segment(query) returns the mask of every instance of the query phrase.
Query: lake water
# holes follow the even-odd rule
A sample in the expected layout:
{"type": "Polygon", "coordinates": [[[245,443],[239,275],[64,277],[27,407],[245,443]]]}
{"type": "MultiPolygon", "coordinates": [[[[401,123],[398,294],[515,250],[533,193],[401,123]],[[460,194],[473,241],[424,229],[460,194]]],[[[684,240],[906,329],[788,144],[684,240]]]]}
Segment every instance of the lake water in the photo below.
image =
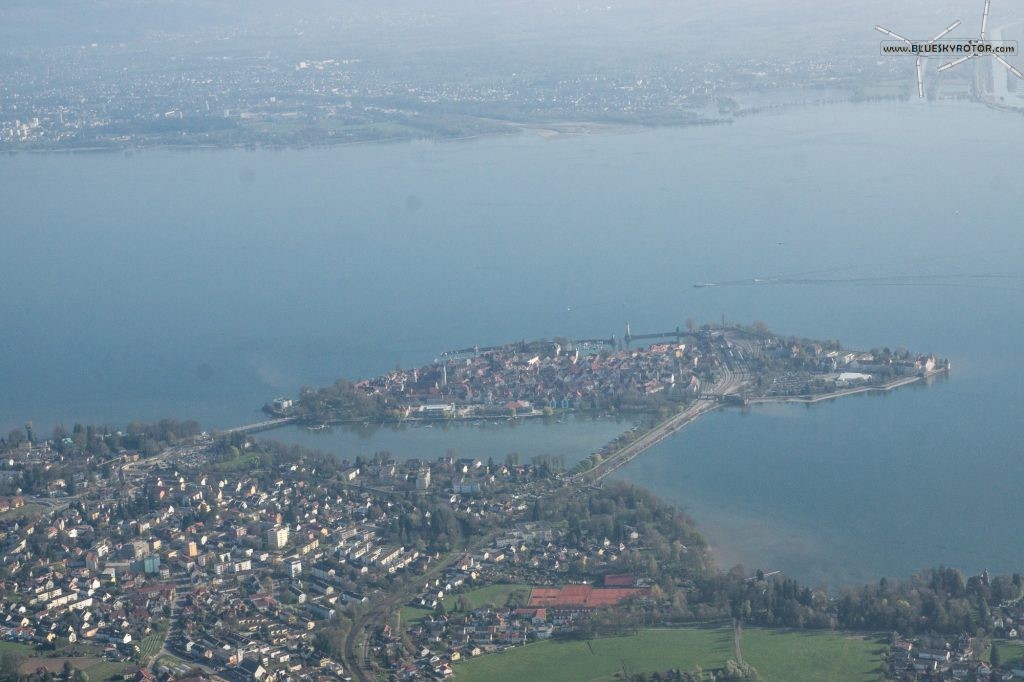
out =
{"type": "MultiPolygon", "coordinates": [[[[686,320],[763,320],[780,332],[838,339],[853,347],[901,346],[952,356],[954,374],[933,386],[823,404],[720,412],[701,420],[621,471],[689,510],[709,536],[723,565],[762,566],[830,586],[947,563],[970,570],[1016,571],[1024,565],[1014,509],[1024,478],[1020,428],[1024,400],[1017,359],[1024,326],[1020,174],[1024,120],[973,105],[911,104],[821,107],[749,118],[730,126],[550,138],[525,137],[302,150],[7,156],[0,159],[0,292],[0,429],[33,420],[43,432],[56,422],[124,422],[174,416],[221,428],[258,419],[262,403],[341,376],[360,377],[431,360],[445,349],[559,335],[587,337],[671,328],[686,320]],[[847,282],[693,288],[692,283],[777,276],[833,280],[906,275],[1009,275],[1002,280],[932,280],[929,286],[867,286],[847,282]]],[[[577,457],[607,441],[606,423],[593,433],[570,423],[494,433],[494,456],[562,449],[577,457]]],[[[413,457],[421,449],[409,434],[381,431],[371,438],[333,433],[315,441],[346,456],[388,448],[413,457]]],[[[461,429],[432,435],[427,450],[485,451],[481,432],[461,429]]],[[[309,443],[310,433],[286,429],[272,434],[309,443]]]]}

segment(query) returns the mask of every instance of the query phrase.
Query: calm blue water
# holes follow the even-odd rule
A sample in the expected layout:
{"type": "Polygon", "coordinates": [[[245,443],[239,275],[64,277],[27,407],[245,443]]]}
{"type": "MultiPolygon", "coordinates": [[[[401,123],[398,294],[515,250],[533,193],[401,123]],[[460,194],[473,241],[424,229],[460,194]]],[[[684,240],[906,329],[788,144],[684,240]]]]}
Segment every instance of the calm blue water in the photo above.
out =
{"type": "MultiPolygon", "coordinates": [[[[1011,509],[1024,480],[1019,433],[1022,391],[1015,367],[1023,329],[1020,278],[988,286],[877,287],[842,285],[740,286],[694,289],[692,283],[779,275],[828,278],[934,274],[1024,274],[1019,191],[1024,121],[972,105],[914,104],[828,107],[751,118],[731,126],[541,139],[535,137],[285,151],[147,152],[130,155],[12,156],[0,158],[0,430],[32,420],[45,431],[53,424],[181,417],[219,428],[256,419],[262,402],[302,387],[428,361],[447,348],[557,335],[595,336],[676,326],[686,319],[766,320],[773,329],[813,337],[835,337],[852,346],[900,345],[953,356],[951,380],[925,389],[822,405],[716,413],[622,471],[689,509],[716,544],[722,562],[775,568],[828,584],[893,575],[940,563],[999,571],[1020,570],[1024,559],[1011,509]]],[[[534,427],[519,450],[540,452],[576,437],[534,427]]],[[[341,440],[341,454],[391,447],[341,440]]],[[[494,442],[497,456],[509,451],[507,440],[494,442]]],[[[453,450],[469,436],[452,433],[453,450]]],[[[579,451],[605,442],[601,433],[579,451]]]]}

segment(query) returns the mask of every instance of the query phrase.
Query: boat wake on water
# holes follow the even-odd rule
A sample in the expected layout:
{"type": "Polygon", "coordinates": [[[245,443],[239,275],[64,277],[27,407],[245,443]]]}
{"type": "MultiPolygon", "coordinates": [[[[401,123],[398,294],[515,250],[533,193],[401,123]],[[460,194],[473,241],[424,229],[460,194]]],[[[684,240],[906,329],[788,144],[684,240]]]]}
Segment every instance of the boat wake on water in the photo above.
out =
{"type": "Polygon", "coordinates": [[[964,288],[998,289],[1019,291],[1024,289],[1024,275],[1006,274],[938,274],[934,275],[904,275],[834,278],[768,277],[760,278],[748,278],[716,282],[702,282],[693,284],[694,288],[738,286],[788,285],[845,286],[905,286],[918,287],[922,286],[964,288]],[[1007,283],[1017,283],[1016,287],[1007,283]]]}

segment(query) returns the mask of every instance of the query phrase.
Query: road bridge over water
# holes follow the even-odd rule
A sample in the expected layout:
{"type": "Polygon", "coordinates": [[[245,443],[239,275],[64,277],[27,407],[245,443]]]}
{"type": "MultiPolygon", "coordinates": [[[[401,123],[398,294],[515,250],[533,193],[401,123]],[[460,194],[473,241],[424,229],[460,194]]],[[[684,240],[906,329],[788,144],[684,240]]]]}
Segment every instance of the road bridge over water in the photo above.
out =
{"type": "Polygon", "coordinates": [[[296,421],[298,417],[282,417],[234,427],[219,432],[224,435],[228,435],[236,433],[251,433],[268,430],[280,427],[296,421]]]}

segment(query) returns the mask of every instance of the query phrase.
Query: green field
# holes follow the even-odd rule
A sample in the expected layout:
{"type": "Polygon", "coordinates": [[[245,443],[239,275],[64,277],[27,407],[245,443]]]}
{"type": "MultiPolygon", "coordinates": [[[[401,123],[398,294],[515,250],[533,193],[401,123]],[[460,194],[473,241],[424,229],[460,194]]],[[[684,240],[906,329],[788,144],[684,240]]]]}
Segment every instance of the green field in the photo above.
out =
{"type": "Polygon", "coordinates": [[[237,455],[224,460],[218,461],[212,463],[212,469],[219,472],[233,472],[257,469],[261,467],[263,463],[260,454],[246,451],[247,452],[241,452],[237,455]]]}
{"type": "Polygon", "coordinates": [[[35,649],[33,645],[14,642],[0,641],[0,655],[10,652],[19,653],[26,656],[30,656],[35,653],[35,649]]]}
{"type": "Polygon", "coordinates": [[[602,638],[586,641],[559,642],[549,641],[531,644],[499,653],[482,656],[456,665],[457,680],[475,682],[531,679],[540,680],[558,679],[564,682],[585,682],[593,680],[613,680],[615,674],[624,670],[629,673],[662,671],[672,668],[687,670],[700,666],[705,668],[722,666],[732,656],[733,640],[731,628],[688,628],[675,630],[646,630],[635,636],[602,638]]]}
{"type": "MultiPolygon", "coordinates": [[[[448,612],[457,611],[462,597],[468,599],[473,609],[480,608],[490,605],[500,607],[505,605],[513,592],[522,591],[524,605],[528,599],[531,586],[519,584],[496,584],[471,590],[466,592],[446,595],[442,600],[448,612]]],[[[430,610],[406,605],[400,609],[402,623],[406,624],[421,620],[425,616],[434,612],[430,610]]]]}
{"type": "Polygon", "coordinates": [[[761,678],[768,681],[807,682],[875,680],[885,647],[878,639],[851,634],[820,631],[793,631],[744,628],[742,639],[743,659],[757,670],[761,678]]]}
{"type": "Polygon", "coordinates": [[[19,518],[23,516],[30,519],[36,518],[48,510],[46,506],[34,503],[28,503],[21,507],[8,510],[0,514],[0,520],[9,520],[19,518]]]}
{"type": "Polygon", "coordinates": [[[461,593],[448,594],[443,600],[446,608],[450,611],[457,610],[459,602],[465,597],[471,604],[473,609],[480,608],[490,605],[501,607],[506,605],[510,596],[513,592],[520,591],[524,594],[522,601],[524,605],[528,602],[531,586],[519,584],[495,584],[461,593]]]}
{"type": "Polygon", "coordinates": [[[125,668],[134,664],[126,662],[112,662],[102,661],[84,669],[84,671],[88,676],[90,682],[102,682],[110,679],[116,676],[119,680],[125,668]]]}
{"type": "MultiPolygon", "coordinates": [[[[735,658],[732,629],[728,627],[646,630],[635,636],[604,638],[587,641],[562,642],[546,641],[480,657],[456,665],[458,679],[474,682],[528,679],[557,679],[572,682],[610,681],[623,670],[630,673],[663,671],[674,668],[690,670],[698,666],[706,669],[720,667],[728,660],[735,658]]],[[[842,633],[744,629],[742,649],[744,661],[757,669],[762,680],[769,682],[820,682],[826,680],[851,681],[876,679],[884,645],[870,638],[842,633]]]]}
{"type": "MultiPolygon", "coordinates": [[[[1017,640],[997,640],[1000,659],[1000,665],[1004,667],[1019,665],[1024,662],[1024,642],[1017,640]]],[[[982,655],[983,660],[990,661],[991,648],[982,655]]]]}
{"type": "Polygon", "coordinates": [[[424,617],[433,613],[431,610],[405,605],[400,608],[401,622],[403,627],[407,625],[420,620],[424,617]]]}
{"type": "Polygon", "coordinates": [[[51,654],[61,653],[66,655],[39,656],[32,645],[0,641],[0,656],[10,652],[19,653],[26,657],[21,669],[26,674],[34,672],[41,667],[54,672],[59,672],[67,660],[72,666],[85,672],[93,682],[103,681],[121,673],[131,663],[115,663],[104,661],[97,655],[93,655],[92,650],[98,647],[83,643],[71,645],[51,654]]]}
{"type": "Polygon", "coordinates": [[[102,661],[95,657],[74,657],[58,656],[56,657],[35,657],[25,660],[21,665],[19,671],[23,674],[27,675],[42,670],[55,673],[61,671],[65,664],[70,664],[72,668],[79,670],[84,670],[96,665],[102,661]]]}

